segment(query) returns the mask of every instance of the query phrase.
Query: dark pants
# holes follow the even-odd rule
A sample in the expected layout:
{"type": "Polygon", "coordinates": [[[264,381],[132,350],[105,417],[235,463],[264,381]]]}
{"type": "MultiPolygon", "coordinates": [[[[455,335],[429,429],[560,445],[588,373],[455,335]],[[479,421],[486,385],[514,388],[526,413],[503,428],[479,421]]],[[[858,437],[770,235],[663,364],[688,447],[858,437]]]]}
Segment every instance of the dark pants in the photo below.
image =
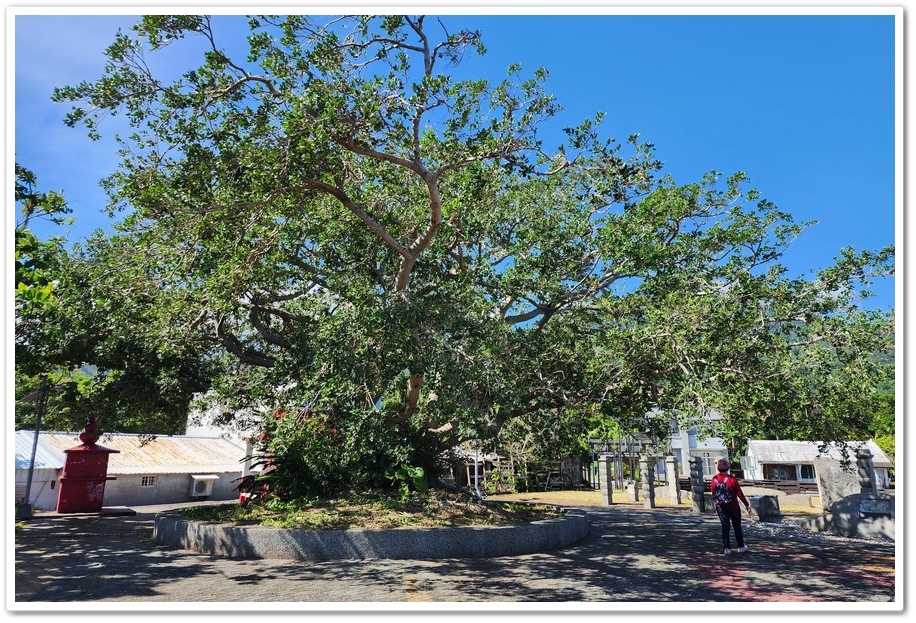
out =
{"type": "Polygon", "coordinates": [[[736,542],[739,548],[745,546],[744,542],[741,521],[741,513],[740,508],[729,509],[717,506],[716,510],[721,523],[722,533],[722,539],[724,547],[731,549],[730,532],[730,527],[734,528],[736,542]]]}

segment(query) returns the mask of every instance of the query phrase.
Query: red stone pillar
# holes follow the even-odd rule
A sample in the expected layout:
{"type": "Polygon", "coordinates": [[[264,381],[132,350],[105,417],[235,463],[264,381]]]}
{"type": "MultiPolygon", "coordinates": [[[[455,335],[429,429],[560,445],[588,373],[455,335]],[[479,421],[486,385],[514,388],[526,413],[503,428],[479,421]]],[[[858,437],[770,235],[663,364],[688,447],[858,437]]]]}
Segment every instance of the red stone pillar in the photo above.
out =
{"type": "Polygon", "coordinates": [[[105,482],[116,478],[107,476],[107,467],[110,454],[120,452],[95,444],[99,437],[95,423],[96,417],[89,417],[84,430],[80,435],[81,445],[65,450],[65,462],[60,480],[57,508],[57,513],[92,512],[101,512],[104,494],[105,482]]]}

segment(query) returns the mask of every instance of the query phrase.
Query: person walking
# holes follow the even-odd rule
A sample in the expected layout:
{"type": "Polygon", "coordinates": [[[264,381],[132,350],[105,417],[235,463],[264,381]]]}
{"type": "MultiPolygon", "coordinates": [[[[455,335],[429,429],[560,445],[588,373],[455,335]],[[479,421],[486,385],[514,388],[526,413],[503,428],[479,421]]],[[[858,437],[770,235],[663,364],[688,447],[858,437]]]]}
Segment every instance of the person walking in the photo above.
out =
{"type": "Polygon", "coordinates": [[[721,523],[723,545],[725,554],[728,555],[732,553],[730,534],[733,527],[738,548],[737,552],[743,553],[748,551],[744,541],[741,523],[741,515],[739,500],[744,504],[746,511],[750,514],[750,505],[741,488],[737,478],[728,473],[731,463],[726,459],[720,459],[717,463],[718,473],[711,480],[710,488],[718,517],[721,523]]]}

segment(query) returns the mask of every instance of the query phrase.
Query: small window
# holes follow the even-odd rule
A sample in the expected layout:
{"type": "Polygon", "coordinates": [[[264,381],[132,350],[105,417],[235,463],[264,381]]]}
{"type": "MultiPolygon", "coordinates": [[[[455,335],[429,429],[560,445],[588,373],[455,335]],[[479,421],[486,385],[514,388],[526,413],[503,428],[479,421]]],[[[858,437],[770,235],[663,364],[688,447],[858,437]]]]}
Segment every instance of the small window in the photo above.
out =
{"type": "Polygon", "coordinates": [[[813,465],[801,465],[800,468],[801,477],[799,478],[802,480],[815,480],[815,471],[813,465]]]}
{"type": "Polygon", "coordinates": [[[143,476],[141,479],[141,487],[154,487],[156,483],[155,480],[155,476],[143,476]]]}

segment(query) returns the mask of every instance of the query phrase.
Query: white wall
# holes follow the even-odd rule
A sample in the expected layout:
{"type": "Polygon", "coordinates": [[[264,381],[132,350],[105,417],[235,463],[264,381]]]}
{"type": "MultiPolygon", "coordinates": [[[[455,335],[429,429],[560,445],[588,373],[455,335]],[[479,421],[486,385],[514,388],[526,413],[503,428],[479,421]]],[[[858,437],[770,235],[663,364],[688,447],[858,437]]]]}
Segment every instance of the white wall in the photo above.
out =
{"type": "MultiPolygon", "coordinates": [[[[29,494],[29,502],[33,509],[37,510],[50,511],[56,510],[59,487],[58,479],[60,470],[53,470],[48,468],[34,469],[29,494]]],[[[20,503],[20,498],[24,497],[28,474],[28,469],[16,469],[16,503],[20,503]]]]}
{"type": "MultiPolygon", "coordinates": [[[[212,495],[205,498],[195,498],[190,495],[191,476],[187,474],[156,475],[156,487],[141,487],[141,475],[119,475],[113,480],[106,481],[102,506],[140,506],[192,502],[196,500],[237,500],[239,495],[235,489],[242,472],[219,474],[218,480],[213,483],[212,495]]],[[[59,471],[52,474],[43,473],[49,470],[35,470],[30,490],[30,503],[33,509],[44,511],[56,511],[59,488],[59,471]]],[[[16,504],[25,491],[26,470],[16,470],[16,504]]]]}
{"type": "Polygon", "coordinates": [[[700,440],[697,436],[695,427],[688,430],[679,430],[672,438],[672,451],[679,461],[679,474],[688,476],[692,459],[697,456],[704,457],[704,476],[711,476],[716,473],[715,464],[719,458],[728,458],[728,453],[721,438],[712,437],[700,440]]]}
{"type": "Polygon", "coordinates": [[[191,502],[198,500],[237,500],[239,494],[234,489],[242,473],[240,472],[216,474],[220,478],[213,483],[212,495],[204,498],[190,496],[190,490],[192,479],[190,474],[163,474],[155,475],[155,487],[141,487],[142,475],[117,475],[115,480],[109,480],[106,484],[103,502],[104,506],[133,506],[154,505],[191,502]]]}

